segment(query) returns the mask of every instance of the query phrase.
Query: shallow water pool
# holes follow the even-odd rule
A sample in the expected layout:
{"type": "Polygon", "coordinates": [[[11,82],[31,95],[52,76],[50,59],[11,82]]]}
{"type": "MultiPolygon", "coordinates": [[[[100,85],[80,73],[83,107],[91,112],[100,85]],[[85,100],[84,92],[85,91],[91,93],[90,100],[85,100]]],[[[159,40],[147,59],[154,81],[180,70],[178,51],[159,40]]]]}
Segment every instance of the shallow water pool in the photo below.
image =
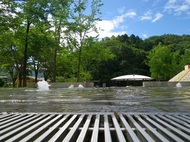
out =
{"type": "Polygon", "coordinates": [[[190,88],[184,87],[179,88],[173,87],[169,88],[165,87],[156,88],[152,87],[151,88],[143,87],[113,87],[109,88],[81,88],[83,89],[75,88],[71,89],[65,88],[52,89],[49,91],[39,91],[36,89],[0,89],[0,112],[136,112],[140,113],[149,112],[190,112],[190,88]]]}

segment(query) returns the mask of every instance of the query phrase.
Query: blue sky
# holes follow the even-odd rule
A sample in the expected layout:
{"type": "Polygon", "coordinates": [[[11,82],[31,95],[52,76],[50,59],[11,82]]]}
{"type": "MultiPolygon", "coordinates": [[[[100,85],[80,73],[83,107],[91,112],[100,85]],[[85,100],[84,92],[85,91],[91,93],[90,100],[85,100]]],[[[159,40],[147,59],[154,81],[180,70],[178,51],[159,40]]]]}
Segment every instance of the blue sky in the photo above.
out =
{"type": "Polygon", "coordinates": [[[190,34],[190,0],[101,0],[105,4],[101,8],[101,13],[102,11],[101,17],[102,21],[98,22],[98,26],[102,29],[99,34],[100,34],[99,38],[115,36],[125,34],[129,35],[133,34],[143,39],[156,35],[171,34],[175,34],[179,35],[186,34],[190,34]]]}

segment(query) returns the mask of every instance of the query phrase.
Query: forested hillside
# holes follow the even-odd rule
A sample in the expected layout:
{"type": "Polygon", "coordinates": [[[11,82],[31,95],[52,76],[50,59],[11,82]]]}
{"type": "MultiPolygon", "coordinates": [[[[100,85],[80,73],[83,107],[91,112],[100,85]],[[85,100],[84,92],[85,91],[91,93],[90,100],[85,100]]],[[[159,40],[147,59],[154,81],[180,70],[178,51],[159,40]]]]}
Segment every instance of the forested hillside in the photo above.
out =
{"type": "Polygon", "coordinates": [[[190,64],[190,35],[173,35],[169,34],[158,36],[153,36],[143,40],[136,35],[128,35],[126,34],[117,36],[107,37],[100,39],[96,36],[93,37],[88,35],[89,31],[97,32],[97,30],[94,23],[99,20],[101,1],[97,0],[92,1],[93,6],[90,13],[86,14],[85,10],[86,5],[85,1],[79,1],[73,4],[71,0],[59,1],[59,5],[52,0],[48,0],[48,2],[41,0],[31,0],[22,2],[8,1],[3,1],[4,7],[0,6],[0,72],[7,72],[13,83],[14,86],[16,79],[23,80],[19,86],[26,86],[26,76],[31,75],[34,73],[37,79],[38,74],[42,73],[45,80],[49,79],[53,82],[84,81],[95,80],[103,82],[108,82],[112,78],[120,75],[129,74],[138,74],[147,75],[159,80],[168,80],[183,69],[186,64],[190,64]]]}
{"type": "Polygon", "coordinates": [[[108,80],[113,77],[126,74],[141,74],[150,76],[158,80],[167,80],[171,78],[182,70],[186,64],[190,64],[190,35],[181,35],[183,36],[175,35],[170,35],[170,34],[159,36],[154,36],[144,40],[140,39],[138,36],[132,35],[128,36],[127,34],[116,37],[101,39],[103,40],[97,43],[104,45],[103,49],[109,49],[112,54],[112,58],[106,61],[102,61],[95,64],[98,65],[93,72],[93,78],[96,79],[108,80]]]}

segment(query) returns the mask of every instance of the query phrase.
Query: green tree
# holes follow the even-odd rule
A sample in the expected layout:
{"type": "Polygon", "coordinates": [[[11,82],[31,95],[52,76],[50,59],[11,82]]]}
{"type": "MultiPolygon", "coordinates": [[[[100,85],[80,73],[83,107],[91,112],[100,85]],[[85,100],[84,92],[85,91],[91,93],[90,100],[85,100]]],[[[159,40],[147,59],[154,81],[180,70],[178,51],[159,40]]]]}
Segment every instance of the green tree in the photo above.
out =
{"type": "Polygon", "coordinates": [[[148,64],[150,67],[151,76],[156,79],[160,80],[165,79],[163,80],[169,79],[171,71],[172,71],[171,61],[172,57],[171,50],[169,46],[164,46],[160,44],[157,46],[149,52],[148,57],[147,55],[148,60],[148,64]]]}
{"type": "Polygon", "coordinates": [[[93,32],[93,31],[97,32],[96,23],[96,22],[100,20],[98,17],[98,16],[101,12],[100,13],[100,8],[102,5],[101,0],[92,0],[90,7],[88,7],[88,0],[75,0],[72,6],[70,17],[70,21],[68,25],[66,33],[67,39],[69,46],[73,49],[70,49],[76,52],[77,50],[78,54],[78,61],[77,66],[78,64],[77,71],[77,82],[81,81],[80,80],[81,63],[82,61],[81,57],[82,53],[82,48],[87,45],[90,40],[88,40],[89,36],[89,34],[93,32]],[[90,14],[88,11],[90,8],[90,14]]]}
{"type": "Polygon", "coordinates": [[[174,76],[180,72],[182,69],[183,71],[184,65],[181,64],[181,57],[180,52],[181,51],[177,50],[171,53],[172,58],[171,61],[171,69],[170,78],[174,76]]]}
{"type": "Polygon", "coordinates": [[[122,71],[120,64],[120,58],[119,54],[121,53],[122,43],[125,43],[125,41],[121,42],[114,36],[110,37],[112,38],[107,38],[109,37],[102,39],[101,44],[103,49],[107,49],[112,55],[114,57],[106,61],[102,61],[98,64],[97,71],[95,71],[94,75],[96,80],[100,80],[101,82],[105,82],[109,81],[112,77],[119,75],[118,74],[120,75],[122,71]]]}
{"type": "Polygon", "coordinates": [[[52,82],[56,82],[57,66],[57,54],[59,54],[59,50],[65,46],[63,41],[64,39],[64,30],[62,29],[65,29],[68,22],[69,15],[70,13],[71,5],[73,2],[73,0],[56,0],[51,0],[50,8],[51,14],[51,18],[50,22],[52,27],[54,30],[52,30],[54,39],[55,40],[55,44],[53,48],[53,58],[51,74],[51,80],[52,82]]]}
{"type": "Polygon", "coordinates": [[[181,66],[184,67],[185,65],[189,65],[190,63],[190,49],[186,49],[184,53],[181,58],[182,58],[181,61],[181,66]]]}
{"type": "Polygon", "coordinates": [[[16,80],[19,79],[19,83],[18,85],[19,87],[21,82],[22,66],[22,52],[20,52],[19,48],[16,47],[14,42],[15,42],[13,37],[14,37],[13,33],[7,31],[7,32],[1,35],[0,36],[0,41],[2,41],[0,47],[0,63],[3,68],[10,74],[12,81],[13,87],[17,86],[16,85],[16,80]]]}
{"type": "MultiPolygon", "coordinates": [[[[46,68],[47,66],[45,68],[45,62],[49,62],[50,64],[53,64],[51,62],[53,59],[51,55],[53,53],[53,49],[54,49],[56,43],[55,40],[52,35],[51,31],[46,31],[46,29],[42,27],[35,27],[35,29],[32,29],[30,33],[31,37],[30,38],[30,47],[28,51],[28,54],[29,58],[28,63],[31,71],[32,70],[33,70],[35,74],[35,82],[37,82],[37,79],[39,71],[42,72],[49,70],[51,70],[47,72],[51,72],[52,71],[52,67],[50,68],[46,68]]],[[[45,79],[49,78],[49,74],[48,76],[44,77],[45,79]]]]}
{"type": "MultiPolygon", "coordinates": [[[[185,64],[189,64],[188,62],[188,58],[185,57],[186,56],[185,54],[186,50],[190,49],[190,36],[188,35],[182,35],[182,36],[170,34],[165,34],[167,35],[158,36],[154,36],[149,38],[144,41],[145,43],[146,49],[153,49],[158,46],[160,45],[165,46],[167,46],[169,50],[168,54],[168,60],[170,60],[170,62],[168,64],[170,63],[170,71],[168,69],[165,73],[165,77],[162,76],[161,79],[168,79],[174,76],[182,70],[183,70],[185,64]]],[[[155,70],[164,70],[163,68],[159,68],[159,67],[155,70]]],[[[162,53],[161,54],[161,55],[157,57],[158,59],[159,60],[160,60],[162,53]]],[[[155,58],[152,55],[153,59],[149,58],[148,60],[152,60],[155,58]]],[[[153,64],[149,67],[152,68],[151,66],[157,66],[156,64],[154,65],[153,64]]],[[[164,67],[165,63],[163,60],[163,65],[164,67]]],[[[163,52],[163,55],[167,56],[163,52]]],[[[156,56],[155,59],[156,61],[156,56]]],[[[161,61],[160,64],[162,63],[161,61]]],[[[188,57],[188,53],[187,56],[188,57]]]]}
{"type": "Polygon", "coordinates": [[[27,62],[29,57],[28,56],[28,49],[30,37],[30,31],[33,27],[41,25],[41,26],[44,24],[48,25],[48,21],[47,16],[49,13],[49,9],[47,1],[39,0],[27,0],[27,1],[20,3],[20,7],[19,8],[21,9],[18,15],[21,19],[23,23],[22,25],[19,25],[25,29],[24,38],[25,36],[24,49],[23,56],[24,54],[23,61],[23,86],[26,86],[26,76],[27,70],[26,72],[27,66],[27,62]]]}
{"type": "MultiPolygon", "coordinates": [[[[18,77],[19,77],[19,80],[21,80],[22,72],[22,66],[23,68],[22,59],[22,54],[20,46],[20,42],[22,39],[20,35],[20,30],[19,32],[18,26],[22,23],[18,20],[17,16],[17,12],[16,8],[18,7],[17,3],[13,1],[7,1],[3,0],[1,3],[0,12],[1,10],[0,19],[0,25],[1,23],[0,32],[0,62],[4,69],[5,68],[10,75],[12,79],[13,85],[14,88],[15,86],[15,82],[18,77]]],[[[19,81],[20,83],[22,82],[20,81],[19,81]]]]}
{"type": "Polygon", "coordinates": [[[94,42],[90,42],[92,43],[87,46],[86,45],[83,49],[83,66],[83,75],[86,76],[85,80],[95,79],[95,80],[99,79],[98,77],[101,73],[100,69],[99,71],[99,66],[100,66],[102,62],[107,62],[109,60],[113,59],[115,57],[113,53],[111,53],[111,50],[103,45],[103,43],[102,43],[98,41],[94,42]]]}

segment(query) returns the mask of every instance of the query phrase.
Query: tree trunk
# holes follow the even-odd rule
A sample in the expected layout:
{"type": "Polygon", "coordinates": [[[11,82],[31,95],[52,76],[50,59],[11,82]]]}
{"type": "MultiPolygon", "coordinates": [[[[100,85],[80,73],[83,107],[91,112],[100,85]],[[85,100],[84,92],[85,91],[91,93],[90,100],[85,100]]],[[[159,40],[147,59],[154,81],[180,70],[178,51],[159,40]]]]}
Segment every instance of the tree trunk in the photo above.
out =
{"type": "Polygon", "coordinates": [[[25,45],[24,50],[24,54],[23,69],[23,87],[26,87],[27,85],[27,76],[26,78],[27,72],[27,54],[28,42],[28,38],[30,26],[31,22],[27,21],[26,32],[25,45]]]}
{"type": "Polygon", "coordinates": [[[56,76],[57,64],[56,66],[57,60],[57,50],[59,49],[57,49],[60,43],[60,39],[61,29],[61,25],[62,23],[60,19],[59,21],[57,30],[56,39],[57,43],[58,43],[56,47],[55,45],[54,56],[54,60],[52,61],[54,61],[53,65],[54,63],[53,67],[53,71],[52,76],[53,74],[52,78],[52,82],[56,82],[56,76]]]}
{"type": "Polygon", "coordinates": [[[34,65],[35,79],[35,83],[39,82],[38,81],[38,77],[39,69],[40,64],[39,66],[39,62],[35,62],[35,59],[34,61],[34,65]]]}
{"type": "Polygon", "coordinates": [[[77,75],[77,82],[80,82],[80,73],[81,59],[82,47],[80,47],[79,51],[78,62],[77,75]]]}
{"type": "Polygon", "coordinates": [[[16,79],[13,79],[12,82],[12,87],[15,88],[16,86],[16,79]]]}
{"type": "Polygon", "coordinates": [[[38,81],[38,72],[39,71],[35,70],[35,83],[39,82],[38,81]]]}
{"type": "Polygon", "coordinates": [[[17,75],[14,75],[13,69],[11,72],[9,72],[11,76],[12,82],[12,87],[15,88],[16,86],[17,75]]]}
{"type": "Polygon", "coordinates": [[[17,83],[18,87],[21,87],[23,82],[22,83],[23,79],[22,81],[22,75],[23,74],[19,73],[18,78],[18,85],[17,83]]]}
{"type": "Polygon", "coordinates": [[[56,69],[57,55],[57,47],[55,47],[54,54],[54,61],[53,65],[54,63],[53,67],[53,71],[52,76],[53,74],[52,78],[52,82],[56,82],[56,69]]]}

